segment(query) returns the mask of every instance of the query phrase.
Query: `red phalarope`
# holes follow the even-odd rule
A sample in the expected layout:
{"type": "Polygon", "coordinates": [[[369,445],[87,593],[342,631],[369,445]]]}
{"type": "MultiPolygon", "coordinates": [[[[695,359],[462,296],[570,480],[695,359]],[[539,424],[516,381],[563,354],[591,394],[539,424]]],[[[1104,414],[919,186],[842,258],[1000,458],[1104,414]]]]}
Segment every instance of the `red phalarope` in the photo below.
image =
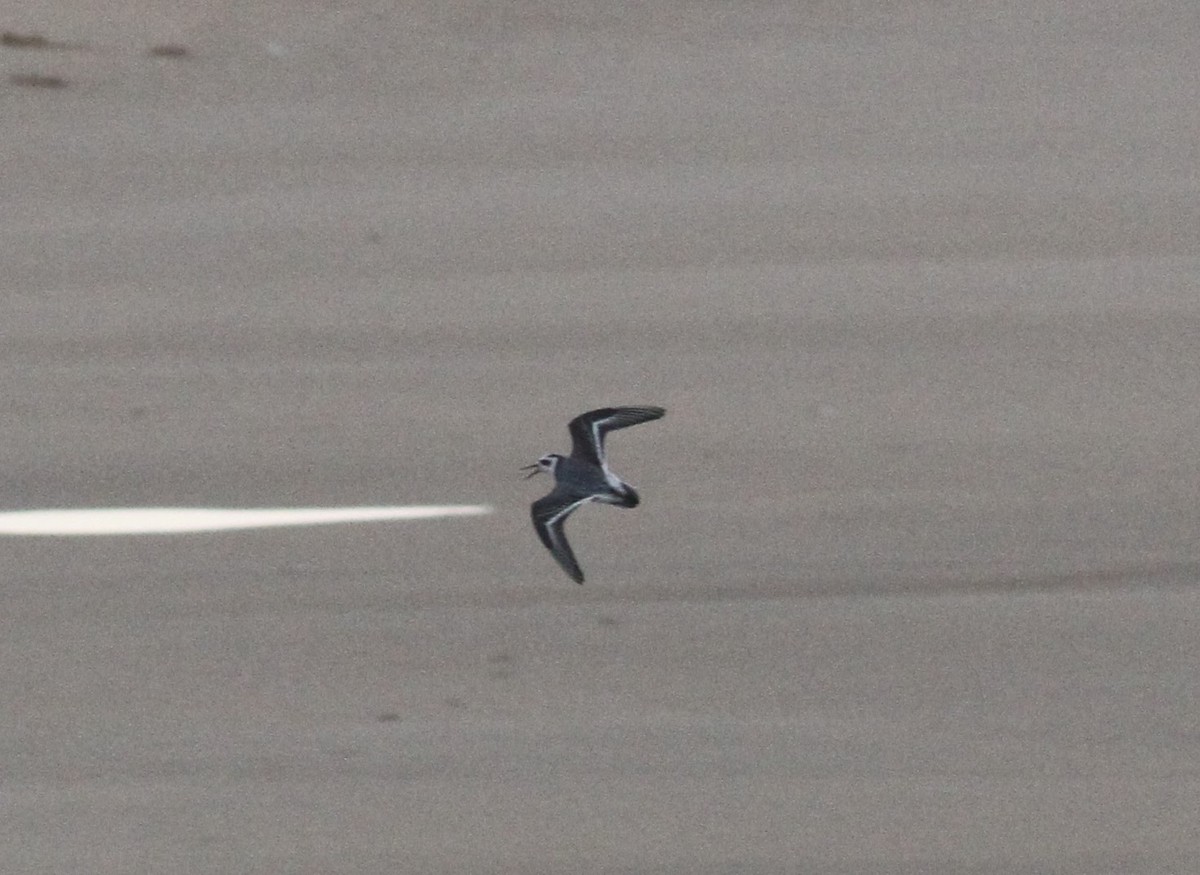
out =
{"type": "Polygon", "coordinates": [[[614,474],[607,465],[604,444],[606,435],[611,431],[658,419],[665,414],[664,408],[653,406],[599,408],[574,418],[568,425],[572,440],[571,456],[552,453],[543,456],[537,462],[522,469],[531,471],[529,478],[542,471],[554,475],[556,485],[550,493],[532,504],[531,514],[535,530],[542,542],[566,572],[578,583],[583,583],[584,575],[562,530],[567,517],[577,508],[589,502],[599,502],[630,508],[639,505],[639,496],[633,487],[614,474]]]}

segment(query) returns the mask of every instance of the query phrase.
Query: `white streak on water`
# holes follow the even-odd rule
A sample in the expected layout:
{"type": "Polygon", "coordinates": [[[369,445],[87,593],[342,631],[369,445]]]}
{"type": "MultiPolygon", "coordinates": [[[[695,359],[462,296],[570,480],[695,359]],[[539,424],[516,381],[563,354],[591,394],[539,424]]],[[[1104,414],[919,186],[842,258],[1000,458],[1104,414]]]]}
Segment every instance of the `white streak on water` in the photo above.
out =
{"type": "Polygon", "coordinates": [[[79,509],[50,509],[0,512],[0,535],[85,536],[211,532],[232,530],[372,521],[429,519],[487,514],[493,509],[485,505],[415,505],[407,506],[276,508],[238,509],[161,507],[79,509]]]}

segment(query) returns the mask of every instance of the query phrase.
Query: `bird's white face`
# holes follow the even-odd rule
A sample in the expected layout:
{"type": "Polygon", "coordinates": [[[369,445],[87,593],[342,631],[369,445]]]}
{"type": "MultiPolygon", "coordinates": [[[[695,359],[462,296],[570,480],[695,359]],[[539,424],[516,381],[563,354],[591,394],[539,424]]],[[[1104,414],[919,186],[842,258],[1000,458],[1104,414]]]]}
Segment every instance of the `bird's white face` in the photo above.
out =
{"type": "Polygon", "coordinates": [[[543,456],[534,465],[525,466],[524,470],[528,470],[532,469],[526,479],[535,475],[540,472],[545,472],[553,475],[558,463],[562,457],[558,454],[551,453],[543,456]]]}

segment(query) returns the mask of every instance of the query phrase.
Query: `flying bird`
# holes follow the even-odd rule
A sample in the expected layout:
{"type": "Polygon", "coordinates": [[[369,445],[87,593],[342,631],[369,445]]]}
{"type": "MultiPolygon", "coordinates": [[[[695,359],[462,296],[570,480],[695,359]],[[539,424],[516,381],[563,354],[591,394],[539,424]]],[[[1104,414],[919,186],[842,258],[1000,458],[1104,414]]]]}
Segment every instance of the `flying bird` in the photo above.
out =
{"type": "Polygon", "coordinates": [[[582,504],[598,502],[629,508],[637,506],[640,500],[635,489],[612,472],[606,462],[605,439],[608,432],[661,418],[666,410],[656,405],[593,409],[571,420],[568,427],[572,440],[572,451],[568,457],[554,452],[542,456],[537,462],[522,469],[531,471],[527,478],[543,471],[554,476],[556,485],[550,493],[532,504],[531,514],[534,527],[541,541],[570,577],[582,585],[584,576],[564,533],[565,519],[582,504]]]}

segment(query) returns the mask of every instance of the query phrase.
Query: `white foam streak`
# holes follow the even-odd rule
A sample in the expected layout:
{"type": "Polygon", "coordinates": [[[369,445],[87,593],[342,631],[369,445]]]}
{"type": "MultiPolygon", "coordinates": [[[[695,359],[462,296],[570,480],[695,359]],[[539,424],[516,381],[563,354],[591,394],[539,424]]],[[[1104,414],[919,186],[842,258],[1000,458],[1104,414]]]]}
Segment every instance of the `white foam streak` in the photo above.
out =
{"type": "Polygon", "coordinates": [[[407,506],[276,508],[237,509],[165,507],[31,510],[0,512],[0,535],[87,536],[210,532],[291,526],[321,525],[339,523],[429,519],[487,514],[493,509],[485,505],[415,505],[407,506]]]}

